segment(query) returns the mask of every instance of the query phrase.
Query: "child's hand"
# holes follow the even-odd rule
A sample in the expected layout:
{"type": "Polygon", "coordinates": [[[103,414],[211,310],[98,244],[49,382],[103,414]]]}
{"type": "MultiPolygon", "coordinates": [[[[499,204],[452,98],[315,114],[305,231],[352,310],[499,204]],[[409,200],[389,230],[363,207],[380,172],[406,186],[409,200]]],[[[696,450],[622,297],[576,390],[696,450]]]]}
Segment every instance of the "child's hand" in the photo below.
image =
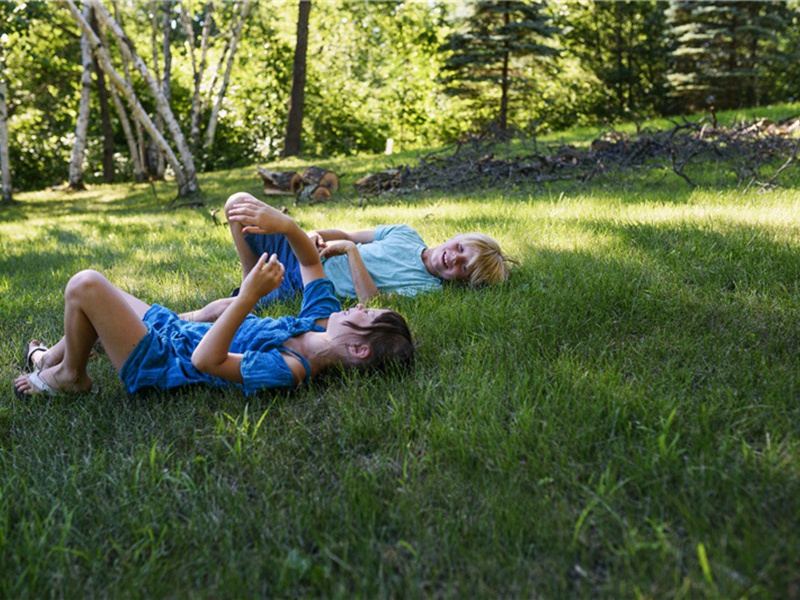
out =
{"type": "Polygon", "coordinates": [[[319,250],[320,256],[322,258],[333,256],[342,255],[358,248],[354,242],[347,240],[334,240],[327,243],[325,247],[319,250]]]}
{"type": "Polygon", "coordinates": [[[308,233],[309,240],[310,239],[317,250],[321,253],[323,249],[327,246],[327,244],[322,237],[318,231],[312,231],[308,233]]]}
{"type": "Polygon", "coordinates": [[[276,254],[272,254],[267,262],[267,254],[263,253],[254,267],[245,278],[240,289],[240,296],[247,297],[255,304],[262,297],[279,287],[283,280],[285,270],[283,264],[279,262],[276,254]]]}
{"type": "Polygon", "coordinates": [[[291,222],[291,218],[265,203],[253,198],[245,198],[231,208],[228,214],[228,220],[243,224],[242,233],[262,234],[283,233],[286,222],[291,222]]]}

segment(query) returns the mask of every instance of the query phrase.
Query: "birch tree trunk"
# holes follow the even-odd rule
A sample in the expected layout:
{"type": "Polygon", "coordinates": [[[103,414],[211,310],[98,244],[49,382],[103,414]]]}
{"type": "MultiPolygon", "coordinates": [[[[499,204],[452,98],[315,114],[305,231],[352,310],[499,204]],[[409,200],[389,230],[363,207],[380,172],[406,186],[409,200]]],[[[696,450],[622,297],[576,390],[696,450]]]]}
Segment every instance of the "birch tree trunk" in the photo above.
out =
{"type": "MultiPolygon", "coordinates": [[[[13,200],[10,168],[9,145],[7,122],[8,115],[7,100],[7,85],[2,68],[0,66],[0,179],[2,192],[0,200],[1,204],[10,204],[13,200]]],[[[0,48],[0,56],[2,53],[2,48],[0,48]]]]}
{"type": "MultiPolygon", "coordinates": [[[[169,104],[162,93],[158,83],[151,75],[144,62],[134,51],[133,45],[113,18],[98,0],[90,0],[98,14],[98,16],[115,35],[120,42],[119,44],[123,54],[128,56],[141,75],[150,90],[156,105],[156,111],[163,119],[181,158],[178,166],[184,180],[183,185],[179,185],[179,192],[181,196],[191,195],[199,192],[199,185],[192,155],[181,129],[171,110],[169,104]]],[[[160,142],[158,145],[169,161],[169,156],[160,142]]],[[[163,141],[164,137],[159,133],[158,137],[163,141]]],[[[174,170],[176,165],[170,164],[174,170]]],[[[169,148],[165,141],[164,147],[169,148]]],[[[64,0],[70,3],[74,0],[64,0]]],[[[148,131],[152,137],[153,132],[148,131]]]]}
{"type": "Polygon", "coordinates": [[[185,6],[181,6],[181,18],[184,31],[187,38],[187,52],[190,56],[193,76],[193,92],[191,108],[189,143],[194,153],[198,149],[200,140],[201,94],[201,85],[206,66],[208,45],[214,7],[214,1],[210,1],[205,5],[201,38],[200,60],[198,65],[195,54],[195,39],[191,15],[185,6]]]}
{"type": "MultiPolygon", "coordinates": [[[[159,4],[157,0],[151,0],[150,6],[151,26],[151,50],[153,61],[153,72],[155,81],[161,81],[159,62],[160,53],[158,45],[158,33],[159,29],[158,10],[159,4]]],[[[158,151],[153,140],[149,140],[147,145],[146,156],[149,170],[155,180],[164,180],[165,168],[163,154],[158,151]]],[[[156,112],[155,117],[155,123],[159,132],[163,135],[164,129],[164,122],[160,113],[156,112]]]]}
{"type": "MultiPolygon", "coordinates": [[[[148,178],[149,170],[146,163],[145,156],[145,137],[142,131],[142,125],[138,119],[134,119],[134,126],[136,137],[136,143],[138,160],[138,164],[142,173],[142,182],[148,178]]],[[[130,77],[129,59],[123,54],[122,61],[126,84],[133,90],[133,86],[131,76],[130,77]]],[[[122,26],[121,15],[119,11],[117,0],[112,0],[116,22],[122,26]]],[[[107,48],[109,47],[107,41],[103,41],[103,45],[107,48]]]]}
{"type": "MultiPolygon", "coordinates": [[[[162,8],[163,12],[162,21],[162,50],[164,61],[164,66],[163,75],[161,79],[161,89],[168,104],[171,98],[171,66],[172,62],[171,53],[171,20],[172,0],[163,0],[162,8]]],[[[163,155],[159,153],[158,168],[158,172],[163,178],[164,168],[164,162],[163,155]]]]}
{"type": "Polygon", "coordinates": [[[229,81],[235,55],[237,45],[242,32],[244,23],[248,16],[250,11],[251,4],[250,0],[243,0],[240,17],[232,34],[226,69],[224,77],[209,119],[204,146],[205,153],[208,153],[213,145],[218,116],[229,81]]]}
{"type": "MultiPolygon", "coordinates": [[[[115,180],[115,168],[114,163],[115,147],[114,138],[108,99],[109,94],[105,84],[105,78],[103,69],[96,57],[93,57],[92,67],[96,74],[96,81],[98,97],[100,108],[102,129],[103,133],[103,182],[110,183],[115,180]]],[[[99,37],[99,27],[96,20],[92,12],[90,24],[99,37]]]]}
{"type": "MultiPolygon", "coordinates": [[[[90,39],[94,51],[105,68],[108,76],[131,106],[134,117],[140,122],[147,132],[156,142],[174,171],[179,195],[186,196],[199,192],[199,185],[191,156],[176,121],[158,88],[140,58],[131,51],[131,45],[118,25],[106,10],[94,0],[90,0],[97,11],[98,19],[114,33],[121,40],[120,47],[123,53],[129,54],[134,63],[143,75],[155,97],[158,110],[165,111],[177,130],[176,144],[181,150],[181,157],[188,155],[188,164],[182,165],[164,138],[157,130],[154,124],[137,99],[133,90],[114,69],[108,49],[102,45],[72,0],[61,0],[90,39]]],[[[169,126],[170,120],[165,119],[169,126]]]]}
{"type": "MultiPolygon", "coordinates": [[[[85,151],[90,109],[90,99],[92,83],[91,73],[92,67],[92,53],[88,36],[85,31],[81,37],[81,52],[82,62],[81,93],[76,128],[75,137],[69,169],[68,182],[70,188],[74,190],[85,190],[83,179],[83,162],[85,151]]],[[[92,8],[87,1],[83,6],[83,20],[87,22],[91,21],[92,8]]]]}

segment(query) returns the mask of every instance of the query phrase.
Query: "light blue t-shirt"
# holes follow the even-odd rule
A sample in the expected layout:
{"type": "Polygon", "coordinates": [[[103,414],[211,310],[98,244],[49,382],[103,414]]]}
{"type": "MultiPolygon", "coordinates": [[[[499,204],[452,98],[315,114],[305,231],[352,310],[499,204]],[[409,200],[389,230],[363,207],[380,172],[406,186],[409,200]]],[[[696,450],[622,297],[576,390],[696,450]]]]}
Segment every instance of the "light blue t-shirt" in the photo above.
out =
{"type": "MultiPolygon", "coordinates": [[[[421,255],[426,246],[423,240],[415,230],[406,225],[383,225],[374,229],[374,242],[358,245],[359,252],[370,275],[379,291],[383,293],[396,293],[407,296],[413,296],[421,292],[441,289],[442,283],[439,278],[429,273],[422,260],[421,255]]],[[[323,265],[327,278],[333,282],[337,296],[347,298],[357,298],[350,271],[350,266],[346,255],[332,256],[324,261],[323,265]]]]}

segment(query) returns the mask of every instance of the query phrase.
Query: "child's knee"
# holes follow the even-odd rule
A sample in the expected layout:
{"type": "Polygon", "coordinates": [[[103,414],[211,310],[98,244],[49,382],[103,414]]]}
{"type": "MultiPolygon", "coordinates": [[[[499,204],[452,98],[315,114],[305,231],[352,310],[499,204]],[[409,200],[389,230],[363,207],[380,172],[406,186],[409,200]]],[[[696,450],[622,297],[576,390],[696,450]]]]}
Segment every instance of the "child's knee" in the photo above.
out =
{"type": "Polygon", "coordinates": [[[237,192],[230,196],[227,200],[224,208],[226,216],[228,215],[230,209],[238,204],[245,199],[255,199],[252,195],[246,192],[237,192]]]}
{"type": "Polygon", "coordinates": [[[69,281],[66,287],[65,296],[67,299],[74,298],[80,295],[84,295],[105,286],[108,282],[105,276],[94,270],[83,270],[74,275],[69,281]]]}

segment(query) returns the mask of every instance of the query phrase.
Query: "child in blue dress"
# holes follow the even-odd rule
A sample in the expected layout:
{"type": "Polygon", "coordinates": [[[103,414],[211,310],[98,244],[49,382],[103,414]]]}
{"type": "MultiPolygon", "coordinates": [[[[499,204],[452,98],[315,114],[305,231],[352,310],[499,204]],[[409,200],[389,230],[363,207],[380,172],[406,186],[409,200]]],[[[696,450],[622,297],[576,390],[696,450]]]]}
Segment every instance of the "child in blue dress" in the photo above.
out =
{"type": "Polygon", "coordinates": [[[13,386],[18,397],[65,392],[90,391],[93,382],[85,367],[98,337],[130,394],[148,388],[168,389],[193,384],[241,388],[247,395],[268,388],[297,386],[331,366],[364,368],[411,361],[414,352],[410,331],[403,317],[391,310],[366,309],[362,304],[344,312],[322,267],[315,244],[291,218],[264,204],[258,211],[241,218],[242,224],[284,236],[297,259],[304,288],[302,306],[298,317],[260,318],[250,313],[260,298],[281,286],[286,271],[276,255],[262,254],[244,279],[240,291],[214,323],[189,321],[161,306],[148,304],[115,287],[97,271],[85,270],[72,277],[65,290],[64,337],[50,349],[33,340],[29,346],[28,363],[34,371],[16,378],[13,386]]]}

